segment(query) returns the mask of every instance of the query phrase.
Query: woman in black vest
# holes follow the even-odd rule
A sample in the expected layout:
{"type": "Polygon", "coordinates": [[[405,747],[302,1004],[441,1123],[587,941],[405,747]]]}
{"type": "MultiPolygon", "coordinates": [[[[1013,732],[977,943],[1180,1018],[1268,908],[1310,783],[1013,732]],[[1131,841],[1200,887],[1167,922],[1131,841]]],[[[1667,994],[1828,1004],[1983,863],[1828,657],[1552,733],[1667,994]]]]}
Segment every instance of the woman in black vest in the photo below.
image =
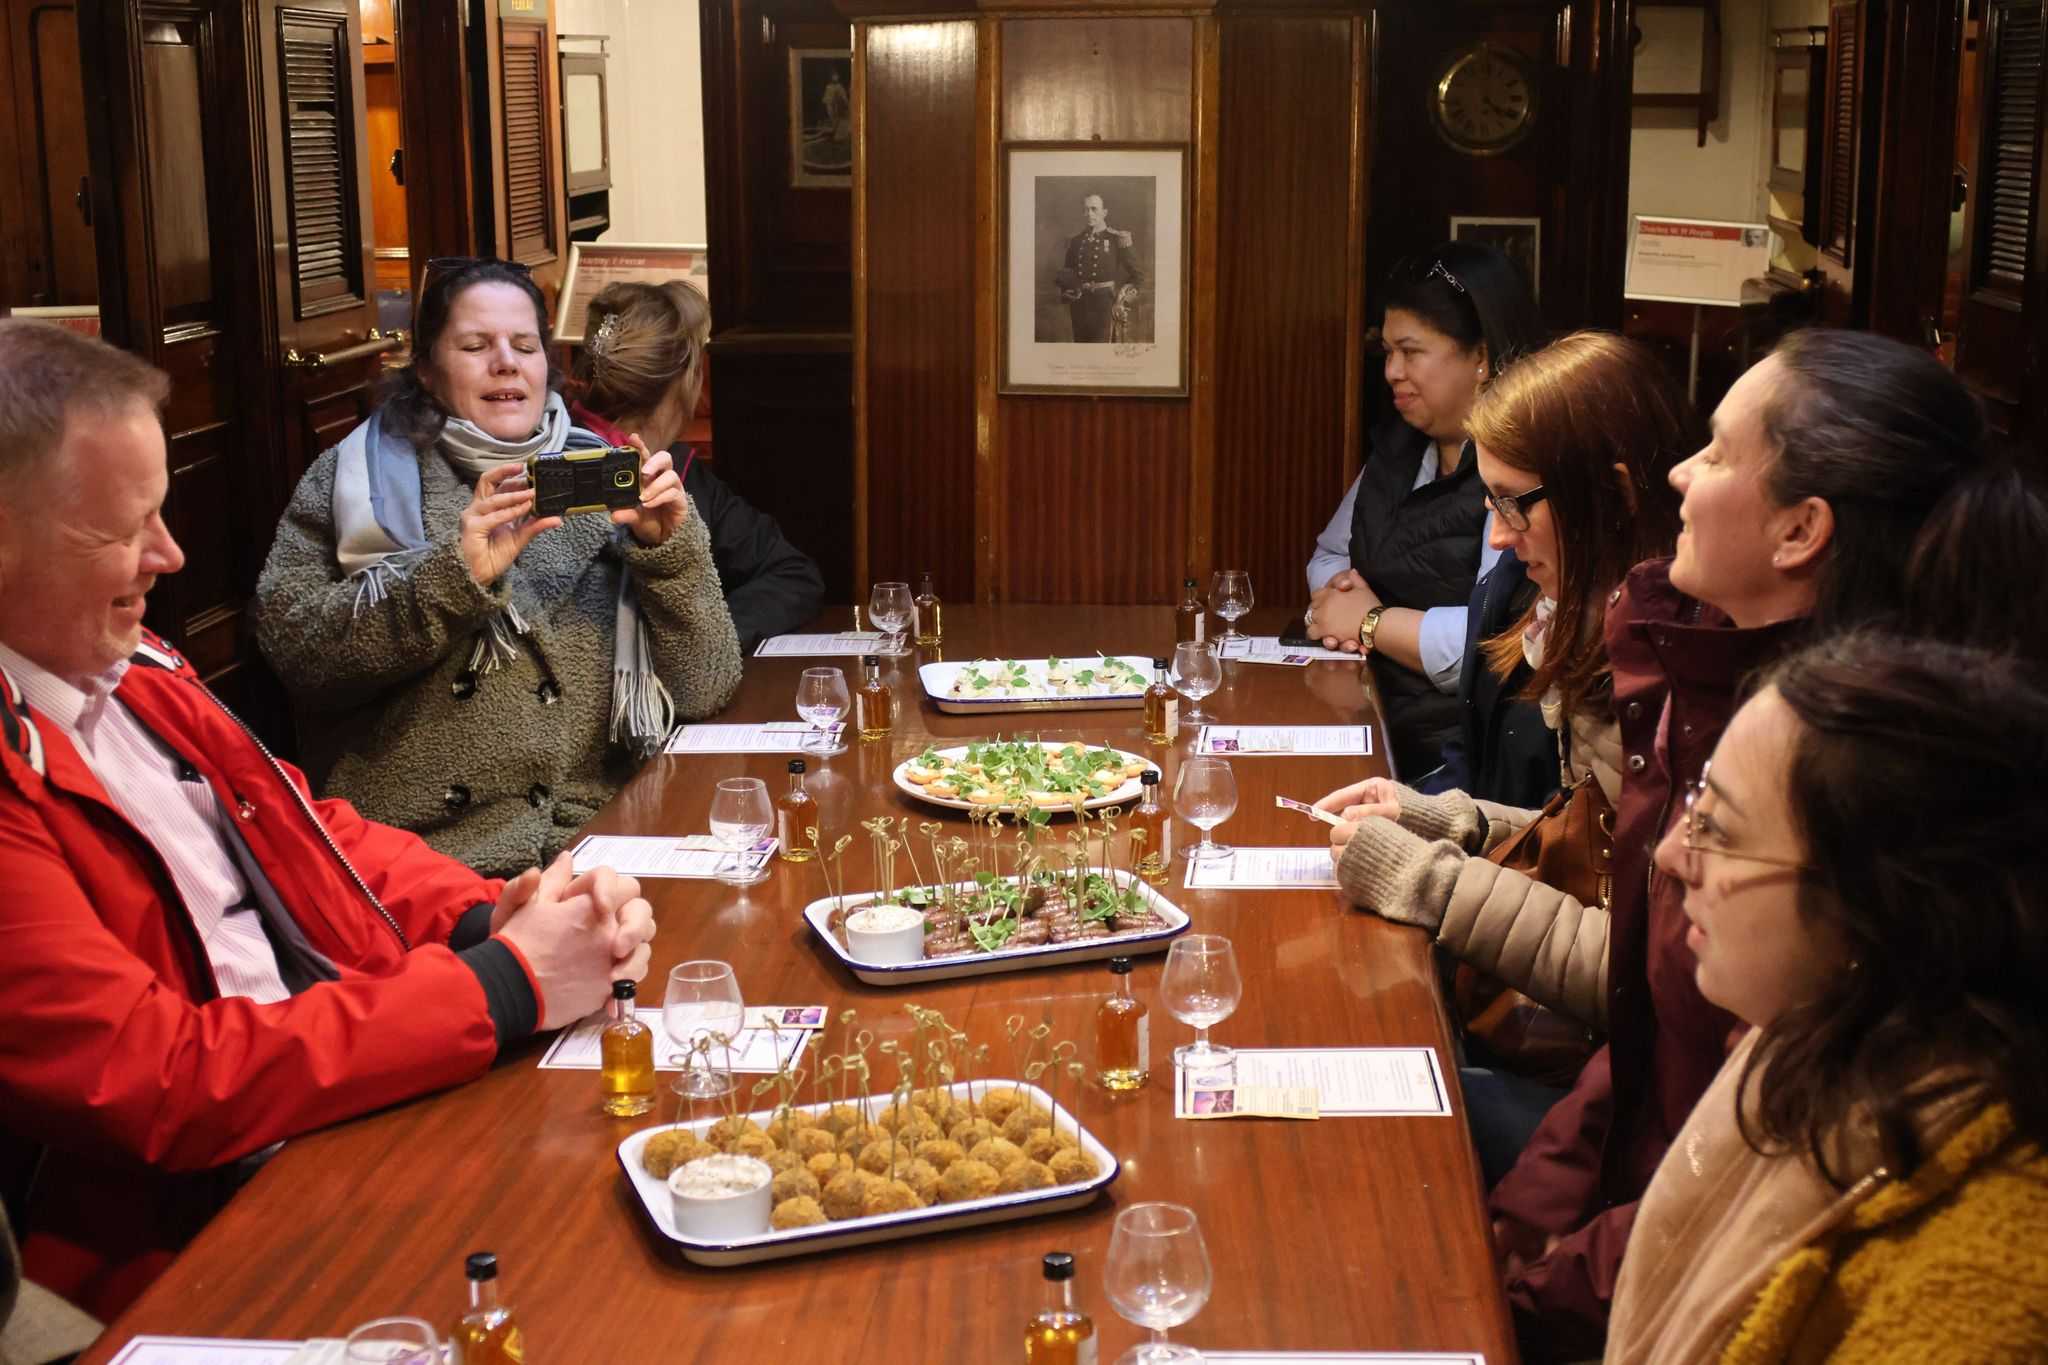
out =
{"type": "Polygon", "coordinates": [[[1499,251],[1476,243],[1449,242],[1394,267],[1381,329],[1394,414],[1372,428],[1363,470],[1320,538],[1309,568],[1308,632],[1329,646],[1369,654],[1386,717],[1396,773],[1411,781],[1437,766],[1445,743],[1459,731],[1458,680],[1465,649],[1467,604],[1477,578],[1494,560],[1485,550],[1486,505],[1465,431],[1466,415],[1482,386],[1516,357],[1541,346],[1545,338],[1536,306],[1518,269],[1499,251]]]}

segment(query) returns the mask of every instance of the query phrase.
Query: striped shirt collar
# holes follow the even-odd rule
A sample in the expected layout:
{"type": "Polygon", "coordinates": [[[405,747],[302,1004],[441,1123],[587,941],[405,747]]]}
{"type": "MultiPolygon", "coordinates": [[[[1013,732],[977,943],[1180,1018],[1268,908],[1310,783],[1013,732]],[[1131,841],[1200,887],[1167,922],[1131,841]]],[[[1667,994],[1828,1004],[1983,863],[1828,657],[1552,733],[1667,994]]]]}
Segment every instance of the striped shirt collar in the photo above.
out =
{"type": "Polygon", "coordinates": [[[61,677],[0,642],[0,666],[13,679],[30,707],[72,738],[88,737],[105,707],[131,664],[124,658],[106,670],[85,680],[83,686],[61,677]]]}

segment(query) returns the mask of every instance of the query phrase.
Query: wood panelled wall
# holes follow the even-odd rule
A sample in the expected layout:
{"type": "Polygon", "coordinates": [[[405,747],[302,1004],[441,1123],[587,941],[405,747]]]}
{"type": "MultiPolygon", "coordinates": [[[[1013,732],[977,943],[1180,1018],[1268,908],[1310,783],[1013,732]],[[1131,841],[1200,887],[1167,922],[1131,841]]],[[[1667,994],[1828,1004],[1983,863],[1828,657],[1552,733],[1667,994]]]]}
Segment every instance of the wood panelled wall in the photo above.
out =
{"type": "Polygon", "coordinates": [[[1448,237],[1451,214],[1541,217],[1545,311],[1555,327],[1618,323],[1626,219],[1627,0],[1497,0],[1430,7],[1324,0],[1286,7],[1249,0],[1175,6],[1007,2],[963,18],[936,0],[835,0],[854,23],[858,144],[854,209],[856,584],[933,569],[942,596],[990,601],[1165,602],[1218,567],[1248,568],[1262,601],[1298,602],[1311,543],[1357,469],[1380,382],[1366,339],[1376,280],[1400,256],[1448,237]],[[1190,181],[1188,396],[1175,398],[999,394],[996,384],[1005,144],[1096,141],[1186,143],[1190,181]],[[1460,46],[1483,38],[1517,47],[1543,70],[1547,127],[1505,157],[1454,154],[1428,128],[1426,87],[1460,46]]]}

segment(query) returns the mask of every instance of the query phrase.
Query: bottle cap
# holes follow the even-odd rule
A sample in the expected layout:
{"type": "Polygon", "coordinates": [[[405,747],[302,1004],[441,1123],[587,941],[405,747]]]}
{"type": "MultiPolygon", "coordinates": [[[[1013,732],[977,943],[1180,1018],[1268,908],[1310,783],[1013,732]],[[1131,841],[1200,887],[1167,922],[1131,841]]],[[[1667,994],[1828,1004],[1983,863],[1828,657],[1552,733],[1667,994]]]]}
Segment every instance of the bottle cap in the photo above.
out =
{"type": "Polygon", "coordinates": [[[636,993],[636,987],[634,981],[627,979],[613,981],[611,991],[613,999],[630,1000],[634,998],[636,993]]]}
{"type": "Polygon", "coordinates": [[[1120,956],[1109,959],[1109,970],[1114,974],[1120,975],[1129,974],[1133,969],[1132,959],[1120,956]]]}
{"type": "Polygon", "coordinates": [[[1168,660],[1162,657],[1156,657],[1153,661],[1155,669],[1163,670],[1168,667],[1168,660]]]}
{"type": "Polygon", "coordinates": [[[807,770],[805,761],[801,759],[792,759],[789,762],[787,771],[792,774],[804,774],[807,770]]]}
{"type": "Polygon", "coordinates": [[[1153,769],[1148,769],[1140,775],[1141,786],[1157,786],[1161,780],[1160,773],[1153,769]]]}
{"type": "Polygon", "coordinates": [[[1075,1274],[1075,1260],[1073,1254],[1066,1252],[1053,1252],[1045,1255],[1043,1259],[1043,1276],[1048,1281],[1071,1280],[1075,1274]]]}
{"type": "Polygon", "coordinates": [[[861,657],[863,665],[879,668],[880,664],[880,657],[877,655],[865,655],[861,657]]]}
{"type": "Polygon", "coordinates": [[[474,1281],[488,1281],[496,1278],[498,1274],[498,1262],[494,1253],[486,1252],[478,1252],[468,1255],[465,1264],[465,1273],[467,1278],[474,1281]]]}
{"type": "Polygon", "coordinates": [[[1194,577],[1189,577],[1184,580],[1184,586],[1188,588],[1195,588],[1197,585],[1197,581],[1194,577]]]}

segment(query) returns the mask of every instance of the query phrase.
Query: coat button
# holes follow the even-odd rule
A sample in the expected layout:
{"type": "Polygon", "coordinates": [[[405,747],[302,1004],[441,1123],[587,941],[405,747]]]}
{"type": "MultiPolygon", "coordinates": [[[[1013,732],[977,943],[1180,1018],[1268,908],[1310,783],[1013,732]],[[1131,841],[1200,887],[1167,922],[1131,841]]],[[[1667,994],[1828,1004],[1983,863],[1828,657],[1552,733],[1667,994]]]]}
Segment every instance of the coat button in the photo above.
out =
{"type": "Polygon", "coordinates": [[[1647,765],[1644,756],[1638,753],[1629,756],[1628,765],[1630,772],[1639,773],[1644,771],[1647,765]]]}
{"type": "Polygon", "coordinates": [[[454,784],[447,787],[444,792],[444,805],[451,810],[459,810],[467,806],[471,799],[471,792],[465,785],[454,784]]]}
{"type": "Polygon", "coordinates": [[[254,818],[257,809],[252,803],[245,799],[238,798],[237,807],[237,817],[246,822],[254,818]]]}
{"type": "Polygon", "coordinates": [[[1639,719],[1643,710],[1642,702],[1632,700],[1625,709],[1626,718],[1632,720],[1639,719]]]}
{"type": "Polygon", "coordinates": [[[543,784],[537,783],[530,787],[527,796],[530,805],[538,809],[551,797],[550,788],[543,784]]]}

